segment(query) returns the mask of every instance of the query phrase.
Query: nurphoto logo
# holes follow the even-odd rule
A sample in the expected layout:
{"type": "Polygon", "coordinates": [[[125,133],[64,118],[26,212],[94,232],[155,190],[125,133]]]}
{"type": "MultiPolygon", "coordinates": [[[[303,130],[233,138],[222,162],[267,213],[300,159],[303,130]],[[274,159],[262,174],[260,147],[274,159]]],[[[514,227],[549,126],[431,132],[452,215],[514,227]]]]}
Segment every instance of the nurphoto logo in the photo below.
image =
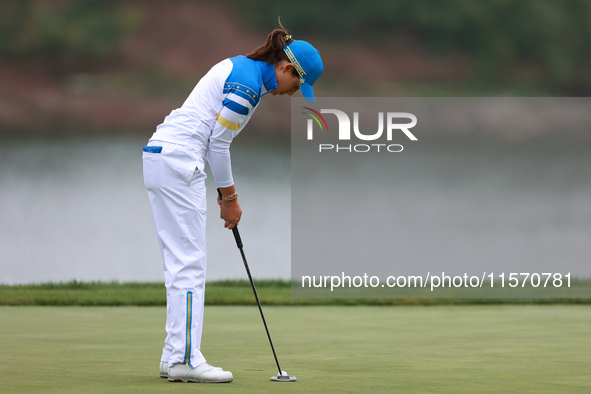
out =
{"type": "MultiPolygon", "coordinates": [[[[311,112],[302,112],[311,117],[307,121],[307,140],[314,140],[314,124],[316,123],[322,132],[326,129],[328,132],[328,126],[326,121],[322,114],[332,114],[336,116],[338,123],[338,141],[345,141],[357,140],[366,141],[375,141],[382,138],[385,128],[385,141],[391,142],[395,133],[401,132],[412,141],[417,141],[415,135],[409,130],[417,125],[417,117],[411,113],[401,112],[387,112],[384,116],[384,112],[378,112],[378,131],[371,133],[361,133],[359,123],[359,112],[353,112],[353,127],[351,127],[351,121],[349,116],[343,111],[336,109],[320,109],[320,112],[308,107],[302,107],[311,112]],[[407,122],[401,122],[401,120],[407,120],[407,122]]],[[[329,144],[323,143],[319,145],[319,152],[329,151],[338,152],[349,152],[364,153],[372,151],[381,152],[389,152],[393,153],[402,152],[403,146],[399,144],[382,143],[341,144],[329,144]]]]}

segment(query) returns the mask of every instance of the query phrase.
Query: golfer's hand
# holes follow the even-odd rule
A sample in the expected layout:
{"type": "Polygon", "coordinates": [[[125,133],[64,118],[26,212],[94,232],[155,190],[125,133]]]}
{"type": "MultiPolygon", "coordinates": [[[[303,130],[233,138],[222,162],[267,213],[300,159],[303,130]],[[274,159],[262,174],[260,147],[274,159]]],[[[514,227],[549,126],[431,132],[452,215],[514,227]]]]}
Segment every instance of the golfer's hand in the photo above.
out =
{"type": "Polygon", "coordinates": [[[221,209],[220,218],[224,220],[224,227],[230,229],[234,228],[239,222],[241,218],[242,212],[240,205],[237,199],[230,201],[222,201],[218,196],[218,203],[220,203],[221,209]]]}

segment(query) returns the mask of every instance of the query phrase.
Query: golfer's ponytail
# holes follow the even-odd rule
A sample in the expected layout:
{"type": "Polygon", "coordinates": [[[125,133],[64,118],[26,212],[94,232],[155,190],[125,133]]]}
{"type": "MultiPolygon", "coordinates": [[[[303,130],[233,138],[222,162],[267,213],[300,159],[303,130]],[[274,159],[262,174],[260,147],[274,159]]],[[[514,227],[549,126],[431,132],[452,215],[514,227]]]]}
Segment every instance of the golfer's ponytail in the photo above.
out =
{"type": "Polygon", "coordinates": [[[289,60],[283,49],[284,44],[291,44],[293,40],[290,34],[284,27],[279,19],[279,24],[280,28],[273,31],[267,37],[265,44],[249,53],[246,56],[251,59],[255,60],[264,61],[268,63],[276,63],[285,60],[289,60]]]}

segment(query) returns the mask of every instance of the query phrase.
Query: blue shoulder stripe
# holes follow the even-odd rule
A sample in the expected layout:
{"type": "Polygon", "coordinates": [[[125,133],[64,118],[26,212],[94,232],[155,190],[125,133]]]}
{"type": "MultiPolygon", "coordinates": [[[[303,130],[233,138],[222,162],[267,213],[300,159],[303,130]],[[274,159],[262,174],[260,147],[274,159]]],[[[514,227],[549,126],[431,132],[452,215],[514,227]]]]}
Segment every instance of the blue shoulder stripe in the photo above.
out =
{"type": "Polygon", "coordinates": [[[237,103],[227,98],[223,101],[222,105],[235,112],[241,115],[248,115],[249,111],[249,109],[240,104],[237,103]]]}
{"type": "Polygon", "coordinates": [[[259,97],[258,93],[251,88],[245,85],[240,84],[235,82],[225,82],[223,92],[225,94],[233,93],[248,100],[253,107],[257,105],[259,101],[259,97]]]}

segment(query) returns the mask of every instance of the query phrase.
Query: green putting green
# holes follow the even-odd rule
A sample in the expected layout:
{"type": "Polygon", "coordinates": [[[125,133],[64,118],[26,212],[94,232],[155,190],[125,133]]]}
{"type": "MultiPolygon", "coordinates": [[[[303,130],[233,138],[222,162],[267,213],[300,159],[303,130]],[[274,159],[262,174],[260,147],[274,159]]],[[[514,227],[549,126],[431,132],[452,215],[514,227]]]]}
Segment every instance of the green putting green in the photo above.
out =
{"type": "Polygon", "coordinates": [[[170,383],[158,376],[159,357],[164,337],[165,307],[0,307],[0,393],[183,393],[187,392],[244,393],[280,392],[285,393],[394,393],[591,393],[591,309],[587,306],[565,305],[507,305],[501,306],[374,307],[368,306],[317,306],[265,307],[265,314],[282,368],[299,379],[294,383],[269,382],[269,377],[276,374],[275,364],[257,308],[249,306],[206,306],[202,351],[210,363],[234,372],[235,381],[228,384],[194,384],[170,383]]]}

